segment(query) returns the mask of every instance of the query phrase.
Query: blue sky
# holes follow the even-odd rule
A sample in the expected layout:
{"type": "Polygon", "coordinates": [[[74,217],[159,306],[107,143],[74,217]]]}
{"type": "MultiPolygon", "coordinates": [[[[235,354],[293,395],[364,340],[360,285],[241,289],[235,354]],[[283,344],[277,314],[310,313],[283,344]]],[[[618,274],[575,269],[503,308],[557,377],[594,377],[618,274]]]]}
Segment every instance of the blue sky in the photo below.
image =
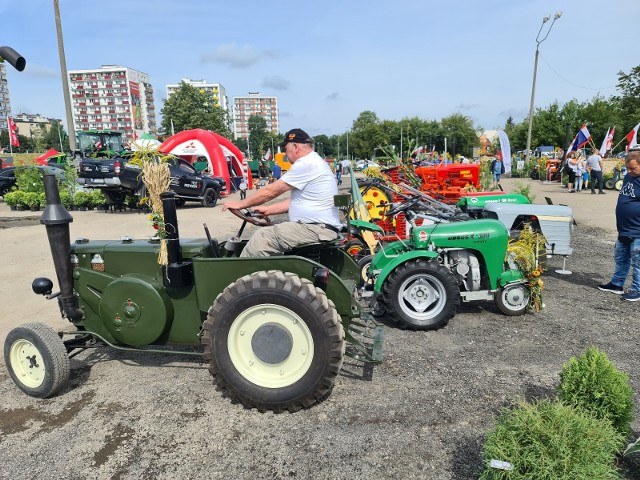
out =
{"type": "MultiPolygon", "coordinates": [[[[563,103],[573,98],[584,101],[598,94],[607,98],[616,93],[617,73],[640,65],[637,36],[640,29],[640,0],[493,0],[479,1],[377,0],[308,1],[116,0],[89,2],[82,0],[59,0],[68,69],[91,69],[106,64],[120,64],[148,73],[156,93],[156,109],[160,113],[165,95],[165,85],[179,82],[182,77],[224,84],[230,99],[254,91],[278,97],[281,132],[300,126],[312,135],[346,132],[360,112],[371,109],[382,119],[396,120],[414,116],[435,121],[457,112],[469,116],[477,127],[491,129],[503,126],[509,115],[519,122],[528,114],[537,34],[544,15],[563,12],[547,39],[541,44],[535,105],[544,107],[556,100],[563,103]]],[[[0,43],[16,48],[27,60],[27,68],[21,73],[7,67],[13,113],[39,113],[47,117],[65,118],[52,0],[0,0],[0,13],[4,21],[0,43]]]]}

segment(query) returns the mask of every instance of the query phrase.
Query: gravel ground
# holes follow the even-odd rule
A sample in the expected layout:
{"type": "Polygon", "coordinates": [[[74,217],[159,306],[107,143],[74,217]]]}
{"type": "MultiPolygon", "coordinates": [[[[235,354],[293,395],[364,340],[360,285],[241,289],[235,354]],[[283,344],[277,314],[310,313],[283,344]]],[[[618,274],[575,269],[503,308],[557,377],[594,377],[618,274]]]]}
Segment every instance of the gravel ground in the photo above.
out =
{"type": "MultiPolygon", "coordinates": [[[[447,327],[433,332],[409,332],[386,326],[384,363],[371,369],[347,359],[332,394],[322,403],[294,414],[262,414],[231,402],[214,389],[202,358],[119,352],[103,349],[84,352],[71,359],[71,381],[58,396],[38,401],[21,393],[12,383],[3,365],[0,370],[0,478],[76,479],[97,478],[367,479],[372,478],[473,479],[481,469],[480,453],[485,432],[494,425],[499,410],[521,399],[533,400],[553,395],[563,362],[593,344],[606,352],[617,367],[628,373],[636,395],[636,415],[640,416],[640,367],[637,362],[639,322],[638,305],[597,290],[595,286],[610,279],[614,235],[608,230],[580,224],[574,230],[575,253],[566,264],[573,274],[565,277],[553,271],[562,267],[561,259],[551,259],[545,279],[544,311],[515,318],[503,316],[491,302],[463,306],[447,327]]],[[[640,479],[640,455],[621,463],[621,471],[625,479],[640,479]]],[[[635,438],[640,430],[640,418],[633,423],[635,438]]],[[[56,317],[55,307],[46,306],[51,319],[56,317]]]]}

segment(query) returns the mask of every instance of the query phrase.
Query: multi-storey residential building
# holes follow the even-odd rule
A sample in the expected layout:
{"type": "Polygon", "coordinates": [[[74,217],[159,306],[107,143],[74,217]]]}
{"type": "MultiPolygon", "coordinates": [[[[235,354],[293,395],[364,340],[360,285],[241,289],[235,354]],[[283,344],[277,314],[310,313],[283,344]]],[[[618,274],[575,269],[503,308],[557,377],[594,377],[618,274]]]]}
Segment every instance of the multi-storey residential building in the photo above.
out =
{"type": "Polygon", "coordinates": [[[63,122],[59,119],[43,117],[39,114],[32,114],[20,113],[13,116],[13,120],[17,128],[17,134],[28,137],[35,136],[37,132],[41,129],[48,131],[50,130],[54,121],[61,124],[63,122]]]}
{"type": "Polygon", "coordinates": [[[78,131],[95,129],[102,130],[116,130],[124,132],[125,138],[132,139],[146,132],[156,135],[157,129],[153,90],[147,74],[127,67],[116,65],[104,65],[99,69],[76,70],[68,71],[74,129],[78,131]]]}
{"type": "Polygon", "coordinates": [[[233,97],[233,125],[236,138],[248,139],[248,120],[251,115],[258,115],[264,117],[267,123],[267,128],[275,134],[279,133],[279,117],[276,97],[269,97],[261,96],[259,92],[249,92],[248,96],[243,96],[233,97]]]}
{"type": "MultiPolygon", "coordinates": [[[[218,83],[207,83],[205,79],[195,80],[184,78],[181,81],[196,88],[202,92],[211,92],[216,104],[225,111],[228,111],[228,99],[225,87],[218,83]]],[[[172,84],[166,86],[166,94],[168,99],[172,93],[180,87],[180,84],[172,84]]]]}
{"type": "Polygon", "coordinates": [[[9,94],[7,77],[4,63],[0,63],[0,128],[5,130],[8,128],[7,121],[7,116],[11,116],[11,111],[9,94]]]}

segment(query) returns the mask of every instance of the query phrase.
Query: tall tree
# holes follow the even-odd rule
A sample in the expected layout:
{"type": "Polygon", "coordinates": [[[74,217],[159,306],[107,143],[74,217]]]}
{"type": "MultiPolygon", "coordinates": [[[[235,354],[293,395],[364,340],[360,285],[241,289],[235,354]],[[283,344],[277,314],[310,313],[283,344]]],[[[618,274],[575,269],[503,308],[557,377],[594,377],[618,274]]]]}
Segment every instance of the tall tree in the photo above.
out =
{"type": "Polygon", "coordinates": [[[176,132],[198,128],[213,131],[227,138],[231,138],[231,133],[228,113],[219,107],[212,92],[202,91],[182,81],[179,86],[169,98],[165,100],[161,113],[163,117],[161,127],[165,135],[171,135],[173,121],[173,128],[176,132]]]}
{"type": "Polygon", "coordinates": [[[479,146],[479,138],[473,125],[472,121],[469,117],[456,113],[442,119],[441,124],[443,136],[447,138],[448,146],[448,151],[453,155],[459,154],[467,156],[471,156],[473,152],[473,147],[479,146]]]}
{"type": "Polygon", "coordinates": [[[266,153],[267,149],[271,147],[269,134],[267,128],[267,123],[264,117],[257,115],[251,115],[248,120],[249,144],[250,152],[252,159],[263,158],[264,154],[266,153]]]}
{"type": "Polygon", "coordinates": [[[370,158],[374,153],[375,148],[389,146],[389,138],[382,130],[380,126],[380,120],[374,112],[370,111],[363,111],[353,123],[352,132],[349,139],[349,149],[356,157],[365,158],[370,158]]]}
{"type": "Polygon", "coordinates": [[[612,98],[618,104],[620,111],[620,119],[624,131],[623,136],[640,122],[640,65],[635,67],[627,74],[621,70],[618,74],[618,83],[617,88],[621,94],[612,98]]]}

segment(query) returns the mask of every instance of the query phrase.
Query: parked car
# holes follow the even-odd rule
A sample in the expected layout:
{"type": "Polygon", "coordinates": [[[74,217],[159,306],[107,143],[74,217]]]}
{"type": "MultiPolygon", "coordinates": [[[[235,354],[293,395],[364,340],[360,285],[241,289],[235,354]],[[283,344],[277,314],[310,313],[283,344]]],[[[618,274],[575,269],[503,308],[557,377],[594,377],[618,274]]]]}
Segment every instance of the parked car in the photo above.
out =
{"type": "Polygon", "coordinates": [[[380,167],[378,164],[372,161],[368,160],[361,160],[357,161],[354,167],[354,171],[361,171],[367,168],[374,168],[379,169],[380,167]]]}
{"type": "MultiPolygon", "coordinates": [[[[0,170],[0,196],[4,196],[7,192],[11,191],[12,187],[16,184],[16,176],[15,174],[16,168],[30,168],[28,167],[18,167],[10,166],[0,170]]],[[[64,180],[65,176],[64,170],[53,166],[36,166],[43,176],[45,173],[54,174],[58,180],[64,180]]]]}

